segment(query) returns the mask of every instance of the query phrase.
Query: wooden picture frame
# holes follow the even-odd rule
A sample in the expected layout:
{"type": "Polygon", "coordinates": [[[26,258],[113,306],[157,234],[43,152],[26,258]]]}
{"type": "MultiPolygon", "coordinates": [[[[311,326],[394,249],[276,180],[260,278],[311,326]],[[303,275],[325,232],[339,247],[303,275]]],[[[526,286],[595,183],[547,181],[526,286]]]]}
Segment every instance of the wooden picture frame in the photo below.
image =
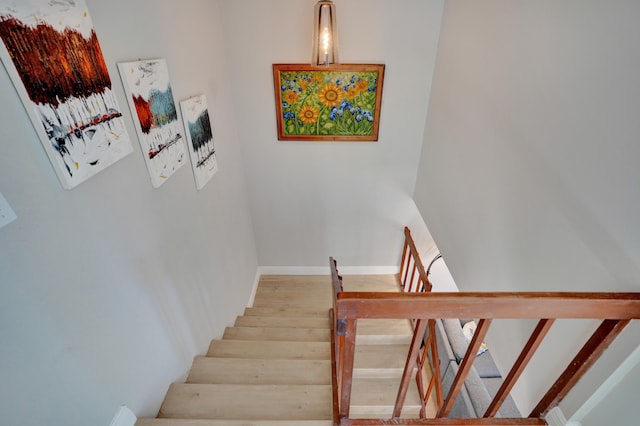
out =
{"type": "Polygon", "coordinates": [[[379,127],[385,64],[340,64],[325,66],[313,66],[305,64],[273,64],[274,89],[276,106],[278,140],[313,141],[377,141],[379,127]]]}

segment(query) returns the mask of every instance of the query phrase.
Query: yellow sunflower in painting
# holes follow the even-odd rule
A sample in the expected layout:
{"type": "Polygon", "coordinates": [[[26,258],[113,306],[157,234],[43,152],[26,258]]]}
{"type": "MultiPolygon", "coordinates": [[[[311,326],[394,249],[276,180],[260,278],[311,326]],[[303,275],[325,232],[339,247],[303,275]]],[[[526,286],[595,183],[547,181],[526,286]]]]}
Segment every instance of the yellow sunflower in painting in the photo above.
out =
{"type": "Polygon", "coordinates": [[[290,104],[291,104],[295,103],[298,99],[298,94],[295,92],[291,90],[287,90],[284,94],[284,99],[290,104]]]}
{"type": "Polygon", "coordinates": [[[359,80],[356,85],[357,89],[361,92],[367,91],[369,86],[367,81],[363,80],[359,80]]]}
{"type": "Polygon", "coordinates": [[[346,98],[350,100],[353,99],[360,93],[357,88],[352,87],[350,88],[349,88],[345,95],[346,98]]]}
{"type": "Polygon", "coordinates": [[[319,115],[319,110],[311,106],[303,106],[300,110],[298,115],[301,121],[302,121],[306,124],[311,124],[317,122],[319,115]]]}
{"type": "Polygon", "coordinates": [[[336,84],[332,83],[327,83],[319,90],[318,95],[320,102],[324,105],[328,107],[333,107],[339,105],[344,95],[343,91],[336,84]]]}

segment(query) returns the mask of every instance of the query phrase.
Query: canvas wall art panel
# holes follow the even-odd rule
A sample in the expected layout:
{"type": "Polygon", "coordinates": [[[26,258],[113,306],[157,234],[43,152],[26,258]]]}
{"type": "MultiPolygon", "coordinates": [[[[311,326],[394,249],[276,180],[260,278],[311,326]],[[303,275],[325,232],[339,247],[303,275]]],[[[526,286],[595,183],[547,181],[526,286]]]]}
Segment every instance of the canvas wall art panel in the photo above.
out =
{"type": "Polygon", "coordinates": [[[0,58],[22,101],[63,188],[71,189],[132,152],[132,147],[119,106],[112,88],[112,83],[85,0],[0,0],[0,58]]]}
{"type": "Polygon", "coordinates": [[[187,138],[187,143],[190,155],[196,186],[198,190],[202,189],[207,182],[211,179],[218,169],[211,124],[207,106],[206,95],[199,95],[180,102],[181,111],[187,138]]]}
{"type": "Polygon", "coordinates": [[[158,188],[180,168],[186,161],[186,154],[184,145],[182,125],[178,119],[176,108],[170,83],[166,61],[161,59],[117,63],[133,118],[144,158],[150,175],[153,187],[158,188]]]}
{"type": "Polygon", "coordinates": [[[381,64],[335,64],[327,66],[312,66],[305,64],[274,64],[273,69],[278,135],[278,140],[319,141],[377,141],[380,118],[385,65],[381,64]]]}

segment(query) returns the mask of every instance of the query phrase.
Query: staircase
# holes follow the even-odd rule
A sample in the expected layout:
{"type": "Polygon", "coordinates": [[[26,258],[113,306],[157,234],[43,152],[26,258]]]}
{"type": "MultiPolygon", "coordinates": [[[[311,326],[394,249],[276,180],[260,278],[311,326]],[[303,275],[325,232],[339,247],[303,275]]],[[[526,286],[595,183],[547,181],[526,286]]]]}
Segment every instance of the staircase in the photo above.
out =
{"type": "MultiPolygon", "coordinates": [[[[332,303],[331,278],[327,276],[261,276],[253,306],[245,309],[244,315],[237,318],[233,327],[227,327],[222,340],[213,340],[206,355],[195,358],[186,383],[171,384],[156,419],[139,419],[135,426],[333,426],[330,351],[330,328],[328,312],[332,303]]],[[[351,409],[351,418],[390,418],[412,333],[408,320],[362,320],[358,323],[351,409]]],[[[395,275],[377,276],[344,276],[344,291],[399,291],[395,275]]],[[[421,405],[416,390],[408,394],[402,417],[417,417],[421,405]]]]}

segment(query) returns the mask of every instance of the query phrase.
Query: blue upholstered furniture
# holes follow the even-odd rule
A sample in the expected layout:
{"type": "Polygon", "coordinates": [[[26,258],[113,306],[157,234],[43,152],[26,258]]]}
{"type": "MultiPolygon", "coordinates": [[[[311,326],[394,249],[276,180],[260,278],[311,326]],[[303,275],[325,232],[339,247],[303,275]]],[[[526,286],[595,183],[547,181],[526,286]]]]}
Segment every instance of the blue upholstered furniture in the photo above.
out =
{"type": "MultiPolygon", "coordinates": [[[[492,358],[489,349],[476,357],[470,372],[449,416],[456,418],[482,417],[503,382],[501,375],[492,358]]],[[[436,321],[436,333],[444,395],[446,397],[467,349],[468,344],[463,333],[463,325],[470,320],[444,319],[436,321]]],[[[522,417],[510,395],[502,406],[497,417],[522,417]]]]}

